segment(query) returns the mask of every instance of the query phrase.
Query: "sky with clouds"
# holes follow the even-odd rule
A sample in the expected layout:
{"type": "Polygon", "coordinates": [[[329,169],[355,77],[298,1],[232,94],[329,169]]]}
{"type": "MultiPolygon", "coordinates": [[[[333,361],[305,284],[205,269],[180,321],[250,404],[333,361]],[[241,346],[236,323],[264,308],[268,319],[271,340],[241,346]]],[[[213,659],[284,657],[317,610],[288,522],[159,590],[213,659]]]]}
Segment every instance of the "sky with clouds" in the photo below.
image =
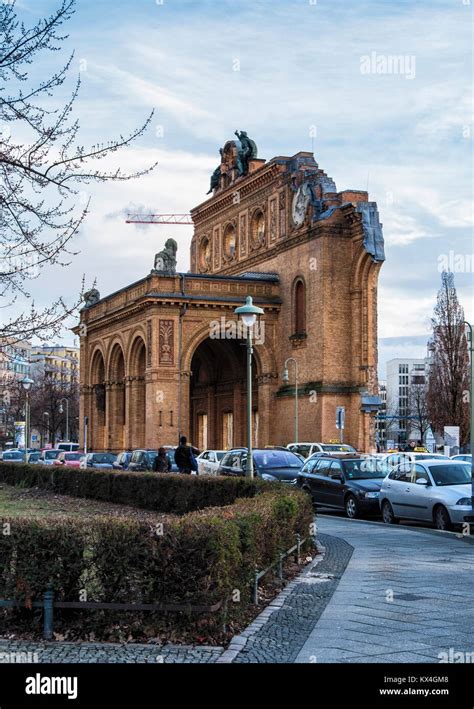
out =
{"type": "MultiPolygon", "coordinates": [[[[378,205],[384,228],[387,260],[381,271],[379,287],[379,323],[381,376],[386,359],[395,356],[423,356],[434,302],[440,282],[440,264],[456,258],[455,282],[467,319],[474,319],[472,288],[472,124],[470,88],[472,79],[472,6],[465,0],[98,0],[77,0],[77,12],[67,24],[69,36],[63,49],[75,51],[70,82],[55,94],[58,100],[65,98],[80,70],[82,85],[75,109],[81,124],[81,143],[102,143],[139,125],[153,107],[156,111],[148,133],[114,158],[113,164],[132,170],[159,161],[154,173],[132,182],[89,186],[84,197],[91,197],[90,213],[74,244],[79,253],[68,268],[46,272],[30,286],[38,305],[79,288],[82,274],[106,294],[144,276],[153,265],[153,257],[170,235],[179,242],[178,269],[188,270],[191,226],[135,226],[124,224],[127,211],[186,212],[205,199],[211,173],[218,162],[218,150],[237,128],[246,130],[259,146],[259,157],[269,158],[314,149],[316,160],[340,189],[367,189],[378,205]],[[364,73],[363,66],[377,67],[390,55],[404,58],[396,73],[364,73]],[[313,144],[311,128],[317,127],[313,144]]],[[[26,22],[53,11],[58,0],[18,0],[18,10],[26,22]]],[[[59,66],[60,54],[50,52],[31,68],[35,78],[59,66]]]]}

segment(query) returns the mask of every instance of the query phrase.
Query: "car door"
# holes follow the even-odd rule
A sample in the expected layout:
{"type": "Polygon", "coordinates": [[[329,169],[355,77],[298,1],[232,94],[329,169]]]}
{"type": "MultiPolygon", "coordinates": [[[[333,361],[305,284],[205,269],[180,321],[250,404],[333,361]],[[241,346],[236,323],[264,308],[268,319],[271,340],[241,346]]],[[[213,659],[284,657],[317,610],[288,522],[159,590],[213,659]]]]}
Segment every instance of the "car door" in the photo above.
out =
{"type": "Polygon", "coordinates": [[[405,516],[405,511],[404,507],[405,499],[405,493],[407,481],[406,474],[410,469],[409,465],[403,463],[397,465],[390,473],[383,483],[383,494],[388,499],[392,506],[395,516],[405,516]]]}
{"type": "Polygon", "coordinates": [[[225,475],[229,475],[236,476],[243,475],[241,456],[240,452],[234,452],[226,455],[222,462],[221,468],[221,473],[225,475]]]}
{"type": "Polygon", "coordinates": [[[397,467],[395,471],[396,475],[391,481],[394,487],[394,491],[392,505],[395,516],[406,518],[416,518],[416,486],[415,465],[406,460],[397,467]]]}
{"type": "Polygon", "coordinates": [[[344,507],[344,476],[342,464],[338,461],[333,461],[328,471],[328,475],[326,483],[326,493],[327,504],[333,507],[342,508],[344,507]]]}
{"type": "Polygon", "coordinates": [[[198,474],[205,474],[207,473],[206,466],[209,456],[209,451],[205,451],[197,458],[198,464],[198,474]]]}
{"type": "Polygon", "coordinates": [[[415,474],[409,486],[409,505],[409,511],[411,518],[432,521],[431,502],[432,489],[430,477],[428,473],[425,469],[422,464],[417,463],[415,466],[415,474]],[[426,480],[428,485],[421,484],[417,482],[419,480],[426,480]]]}
{"type": "Polygon", "coordinates": [[[312,472],[312,493],[314,502],[319,505],[323,506],[328,503],[329,499],[328,488],[329,477],[329,472],[332,460],[327,458],[318,458],[316,465],[312,472]]]}

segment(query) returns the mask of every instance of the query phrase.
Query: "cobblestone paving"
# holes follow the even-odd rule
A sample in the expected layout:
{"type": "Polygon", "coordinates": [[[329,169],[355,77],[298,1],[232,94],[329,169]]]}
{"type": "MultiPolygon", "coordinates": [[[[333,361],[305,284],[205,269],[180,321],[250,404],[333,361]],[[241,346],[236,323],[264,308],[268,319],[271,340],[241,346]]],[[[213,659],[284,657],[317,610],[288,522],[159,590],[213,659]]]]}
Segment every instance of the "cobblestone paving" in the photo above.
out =
{"type": "Polygon", "coordinates": [[[464,658],[474,652],[474,551],[472,540],[421,529],[381,526],[364,522],[320,516],[319,525],[327,533],[350,542],[354,547],[354,553],[334,594],[298,655],[295,662],[380,663],[411,662],[416,663],[439,662],[459,652],[464,658]]]}
{"type": "Polygon", "coordinates": [[[0,662],[19,662],[24,661],[36,663],[161,663],[214,663],[223,651],[223,647],[202,646],[198,647],[169,645],[163,646],[152,644],[130,644],[126,645],[107,643],[79,643],[57,642],[53,643],[21,641],[0,641],[0,662]]]}
{"type": "Polygon", "coordinates": [[[234,660],[234,663],[289,663],[294,662],[305,641],[308,637],[331,598],[350,559],[353,547],[346,541],[318,533],[318,540],[325,548],[324,559],[297,579],[293,589],[286,600],[282,608],[272,613],[266,623],[253,635],[248,638],[247,642],[234,660]]]}

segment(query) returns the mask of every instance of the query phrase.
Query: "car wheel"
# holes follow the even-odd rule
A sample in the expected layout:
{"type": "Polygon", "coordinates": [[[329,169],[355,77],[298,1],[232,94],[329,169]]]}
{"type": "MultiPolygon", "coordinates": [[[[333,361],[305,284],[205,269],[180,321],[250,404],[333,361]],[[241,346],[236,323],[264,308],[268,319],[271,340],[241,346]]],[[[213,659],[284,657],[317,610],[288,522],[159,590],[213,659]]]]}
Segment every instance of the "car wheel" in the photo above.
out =
{"type": "Polygon", "coordinates": [[[382,516],[384,523],[389,524],[393,524],[398,521],[395,517],[391,503],[387,500],[385,500],[382,505],[382,516]]]}
{"type": "Polygon", "coordinates": [[[443,531],[448,531],[452,529],[452,525],[450,517],[448,512],[445,507],[439,506],[435,509],[434,516],[434,521],[436,529],[443,531]]]}
{"type": "Polygon", "coordinates": [[[345,512],[347,517],[351,519],[356,519],[359,515],[359,509],[358,504],[356,499],[353,495],[349,495],[345,501],[345,512]]]}

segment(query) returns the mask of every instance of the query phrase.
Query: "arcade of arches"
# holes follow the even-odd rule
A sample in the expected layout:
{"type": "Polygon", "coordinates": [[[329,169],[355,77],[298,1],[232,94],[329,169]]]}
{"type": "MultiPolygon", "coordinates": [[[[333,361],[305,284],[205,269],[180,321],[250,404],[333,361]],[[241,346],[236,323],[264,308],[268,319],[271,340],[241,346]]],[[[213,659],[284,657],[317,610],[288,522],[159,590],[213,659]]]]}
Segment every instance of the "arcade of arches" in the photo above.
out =
{"type": "Polygon", "coordinates": [[[190,273],[176,273],[175,242],[169,238],[163,251],[155,256],[155,267],[143,278],[102,299],[96,290],[88,298],[75,331],[80,338],[81,436],[87,431],[87,447],[96,451],[174,445],[182,433],[200,448],[225,448],[246,445],[246,389],[245,340],[236,326],[235,310],[249,294],[262,310],[262,337],[255,341],[253,367],[253,433],[255,445],[283,445],[295,440],[293,414],[295,391],[294,368],[290,367],[290,382],[281,381],[285,360],[291,356],[298,362],[299,440],[320,441],[337,439],[336,408],[342,405],[346,410],[344,439],[364,452],[374,448],[374,415],[379,405],[377,375],[377,282],[384,258],[382,233],[376,203],[370,202],[366,191],[348,190],[338,192],[333,180],[319,167],[312,153],[301,152],[291,157],[280,156],[267,162],[256,158],[255,143],[249,160],[233,164],[243,145],[233,139],[221,150],[223,163],[213,176],[213,194],[190,212],[195,227],[190,246],[190,273]],[[221,326],[221,336],[216,337],[216,324],[221,326]]]}

